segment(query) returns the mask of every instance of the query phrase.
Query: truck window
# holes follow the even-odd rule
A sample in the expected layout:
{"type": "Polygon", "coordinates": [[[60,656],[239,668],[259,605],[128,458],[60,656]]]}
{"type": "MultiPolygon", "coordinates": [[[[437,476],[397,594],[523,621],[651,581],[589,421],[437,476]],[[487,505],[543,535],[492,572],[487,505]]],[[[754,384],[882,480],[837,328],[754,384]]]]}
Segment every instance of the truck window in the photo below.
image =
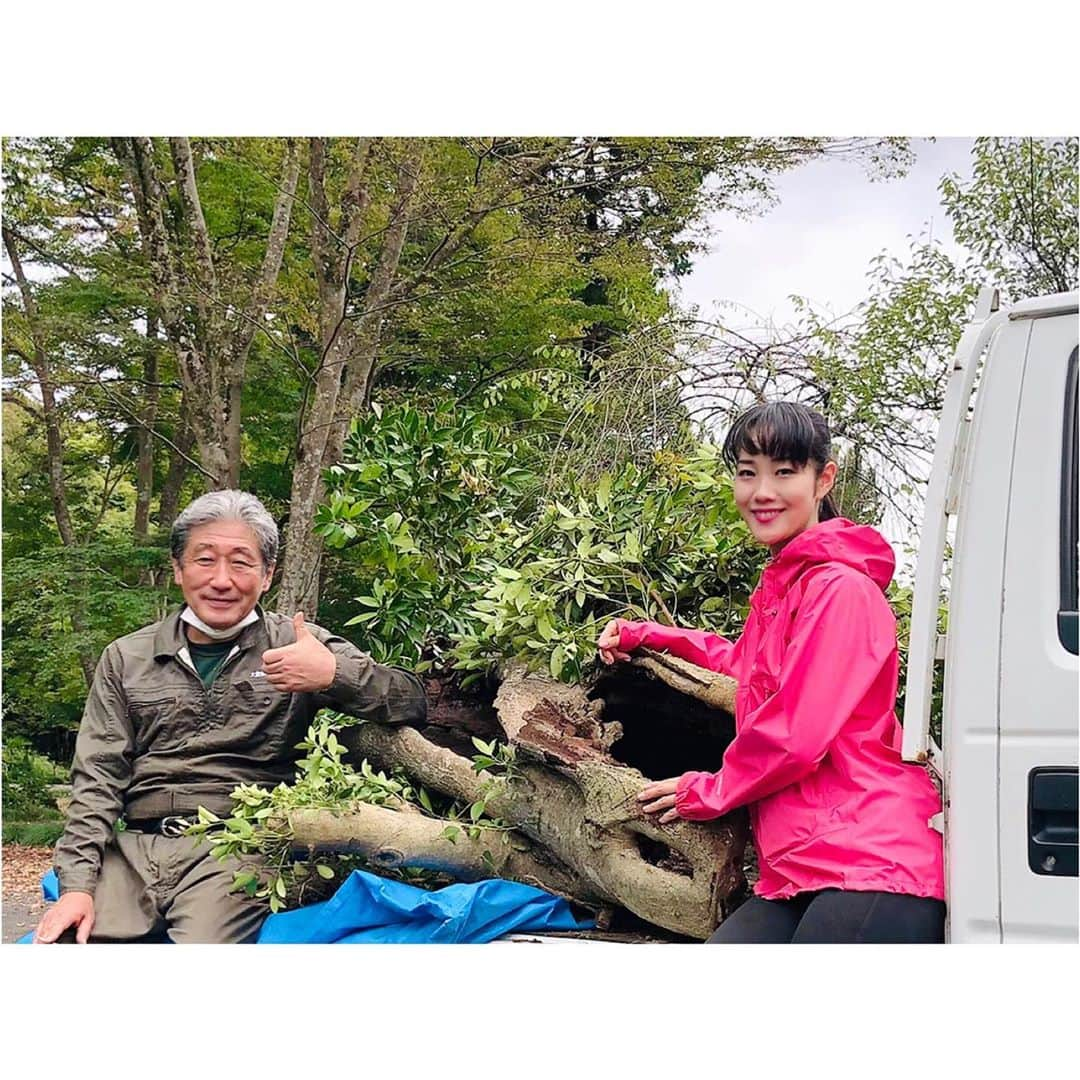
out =
{"type": "Polygon", "coordinates": [[[1058,618],[1059,639],[1064,647],[1074,655],[1078,653],[1078,520],[1078,446],[1077,413],[1078,349],[1074,347],[1069,359],[1066,377],[1062,452],[1060,584],[1061,591],[1058,618]]]}

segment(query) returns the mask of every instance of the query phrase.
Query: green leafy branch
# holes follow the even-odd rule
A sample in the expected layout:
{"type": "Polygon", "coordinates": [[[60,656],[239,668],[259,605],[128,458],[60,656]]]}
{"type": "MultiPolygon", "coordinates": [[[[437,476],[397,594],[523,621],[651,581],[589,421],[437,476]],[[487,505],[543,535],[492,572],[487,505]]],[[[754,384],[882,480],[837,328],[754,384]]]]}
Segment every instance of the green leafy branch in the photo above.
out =
{"type": "MultiPolygon", "coordinates": [[[[210,844],[213,856],[221,861],[237,860],[241,867],[234,873],[233,890],[267,901],[273,913],[325,898],[328,884],[342,880],[344,870],[366,865],[360,856],[336,855],[314,861],[295,858],[288,814],[295,809],[322,809],[341,812],[358,803],[382,806],[412,805],[428,816],[449,822],[443,835],[452,841],[465,832],[471,839],[481,835],[481,830],[509,833],[513,830],[506,821],[486,815],[486,785],[480,799],[470,803],[448,798],[412,783],[401,771],[376,771],[365,758],[357,770],[344,760],[347,750],[337,737],[341,727],[358,721],[335,713],[324,713],[309,727],[306,738],[296,745],[306,753],[298,762],[294,784],[280,784],[270,790],[254,785],[241,785],[232,792],[233,808],[230,816],[224,819],[201,807],[198,821],[185,834],[210,844]]],[[[490,771],[501,779],[512,776],[516,761],[513,748],[499,743],[473,739],[479,753],[473,760],[476,772],[490,771]]],[[[425,887],[444,882],[443,876],[417,867],[391,872],[402,880],[425,887]]]]}

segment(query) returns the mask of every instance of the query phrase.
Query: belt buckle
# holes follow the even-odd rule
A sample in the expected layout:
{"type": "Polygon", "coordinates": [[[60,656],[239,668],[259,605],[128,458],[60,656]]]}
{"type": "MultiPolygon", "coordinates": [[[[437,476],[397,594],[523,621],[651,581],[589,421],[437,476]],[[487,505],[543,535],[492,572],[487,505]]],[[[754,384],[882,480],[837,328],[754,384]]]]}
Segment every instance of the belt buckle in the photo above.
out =
{"type": "Polygon", "coordinates": [[[161,819],[159,830],[161,835],[168,837],[178,837],[183,836],[187,828],[192,824],[187,818],[180,816],[168,816],[161,819]]]}

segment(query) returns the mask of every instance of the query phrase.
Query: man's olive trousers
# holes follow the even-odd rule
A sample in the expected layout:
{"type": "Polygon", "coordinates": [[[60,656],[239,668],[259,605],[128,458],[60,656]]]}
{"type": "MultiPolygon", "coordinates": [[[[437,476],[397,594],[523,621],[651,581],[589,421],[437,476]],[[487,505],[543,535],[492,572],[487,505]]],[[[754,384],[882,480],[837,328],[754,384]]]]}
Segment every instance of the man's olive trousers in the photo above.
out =
{"type": "Polygon", "coordinates": [[[265,901],[251,899],[243,892],[230,892],[234,874],[241,866],[236,860],[217,861],[205,839],[197,845],[192,837],[173,837],[127,830],[115,833],[105,849],[94,900],[95,921],[90,938],[91,943],[161,942],[226,944],[253,941],[270,910],[265,901]]]}

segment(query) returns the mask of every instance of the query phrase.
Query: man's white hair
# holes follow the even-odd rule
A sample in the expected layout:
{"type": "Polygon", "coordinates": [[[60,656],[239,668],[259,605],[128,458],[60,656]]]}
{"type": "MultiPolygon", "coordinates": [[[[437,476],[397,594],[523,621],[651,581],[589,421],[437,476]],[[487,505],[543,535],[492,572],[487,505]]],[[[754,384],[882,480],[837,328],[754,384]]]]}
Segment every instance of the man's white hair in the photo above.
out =
{"type": "Polygon", "coordinates": [[[279,543],[278,530],[275,521],[258,498],[249,493],[236,490],[221,490],[208,493],[194,500],[178,516],[172,526],[170,544],[172,557],[178,562],[182,559],[192,529],[219,521],[238,521],[250,527],[255,534],[264,565],[268,566],[276,562],[279,543]]]}

